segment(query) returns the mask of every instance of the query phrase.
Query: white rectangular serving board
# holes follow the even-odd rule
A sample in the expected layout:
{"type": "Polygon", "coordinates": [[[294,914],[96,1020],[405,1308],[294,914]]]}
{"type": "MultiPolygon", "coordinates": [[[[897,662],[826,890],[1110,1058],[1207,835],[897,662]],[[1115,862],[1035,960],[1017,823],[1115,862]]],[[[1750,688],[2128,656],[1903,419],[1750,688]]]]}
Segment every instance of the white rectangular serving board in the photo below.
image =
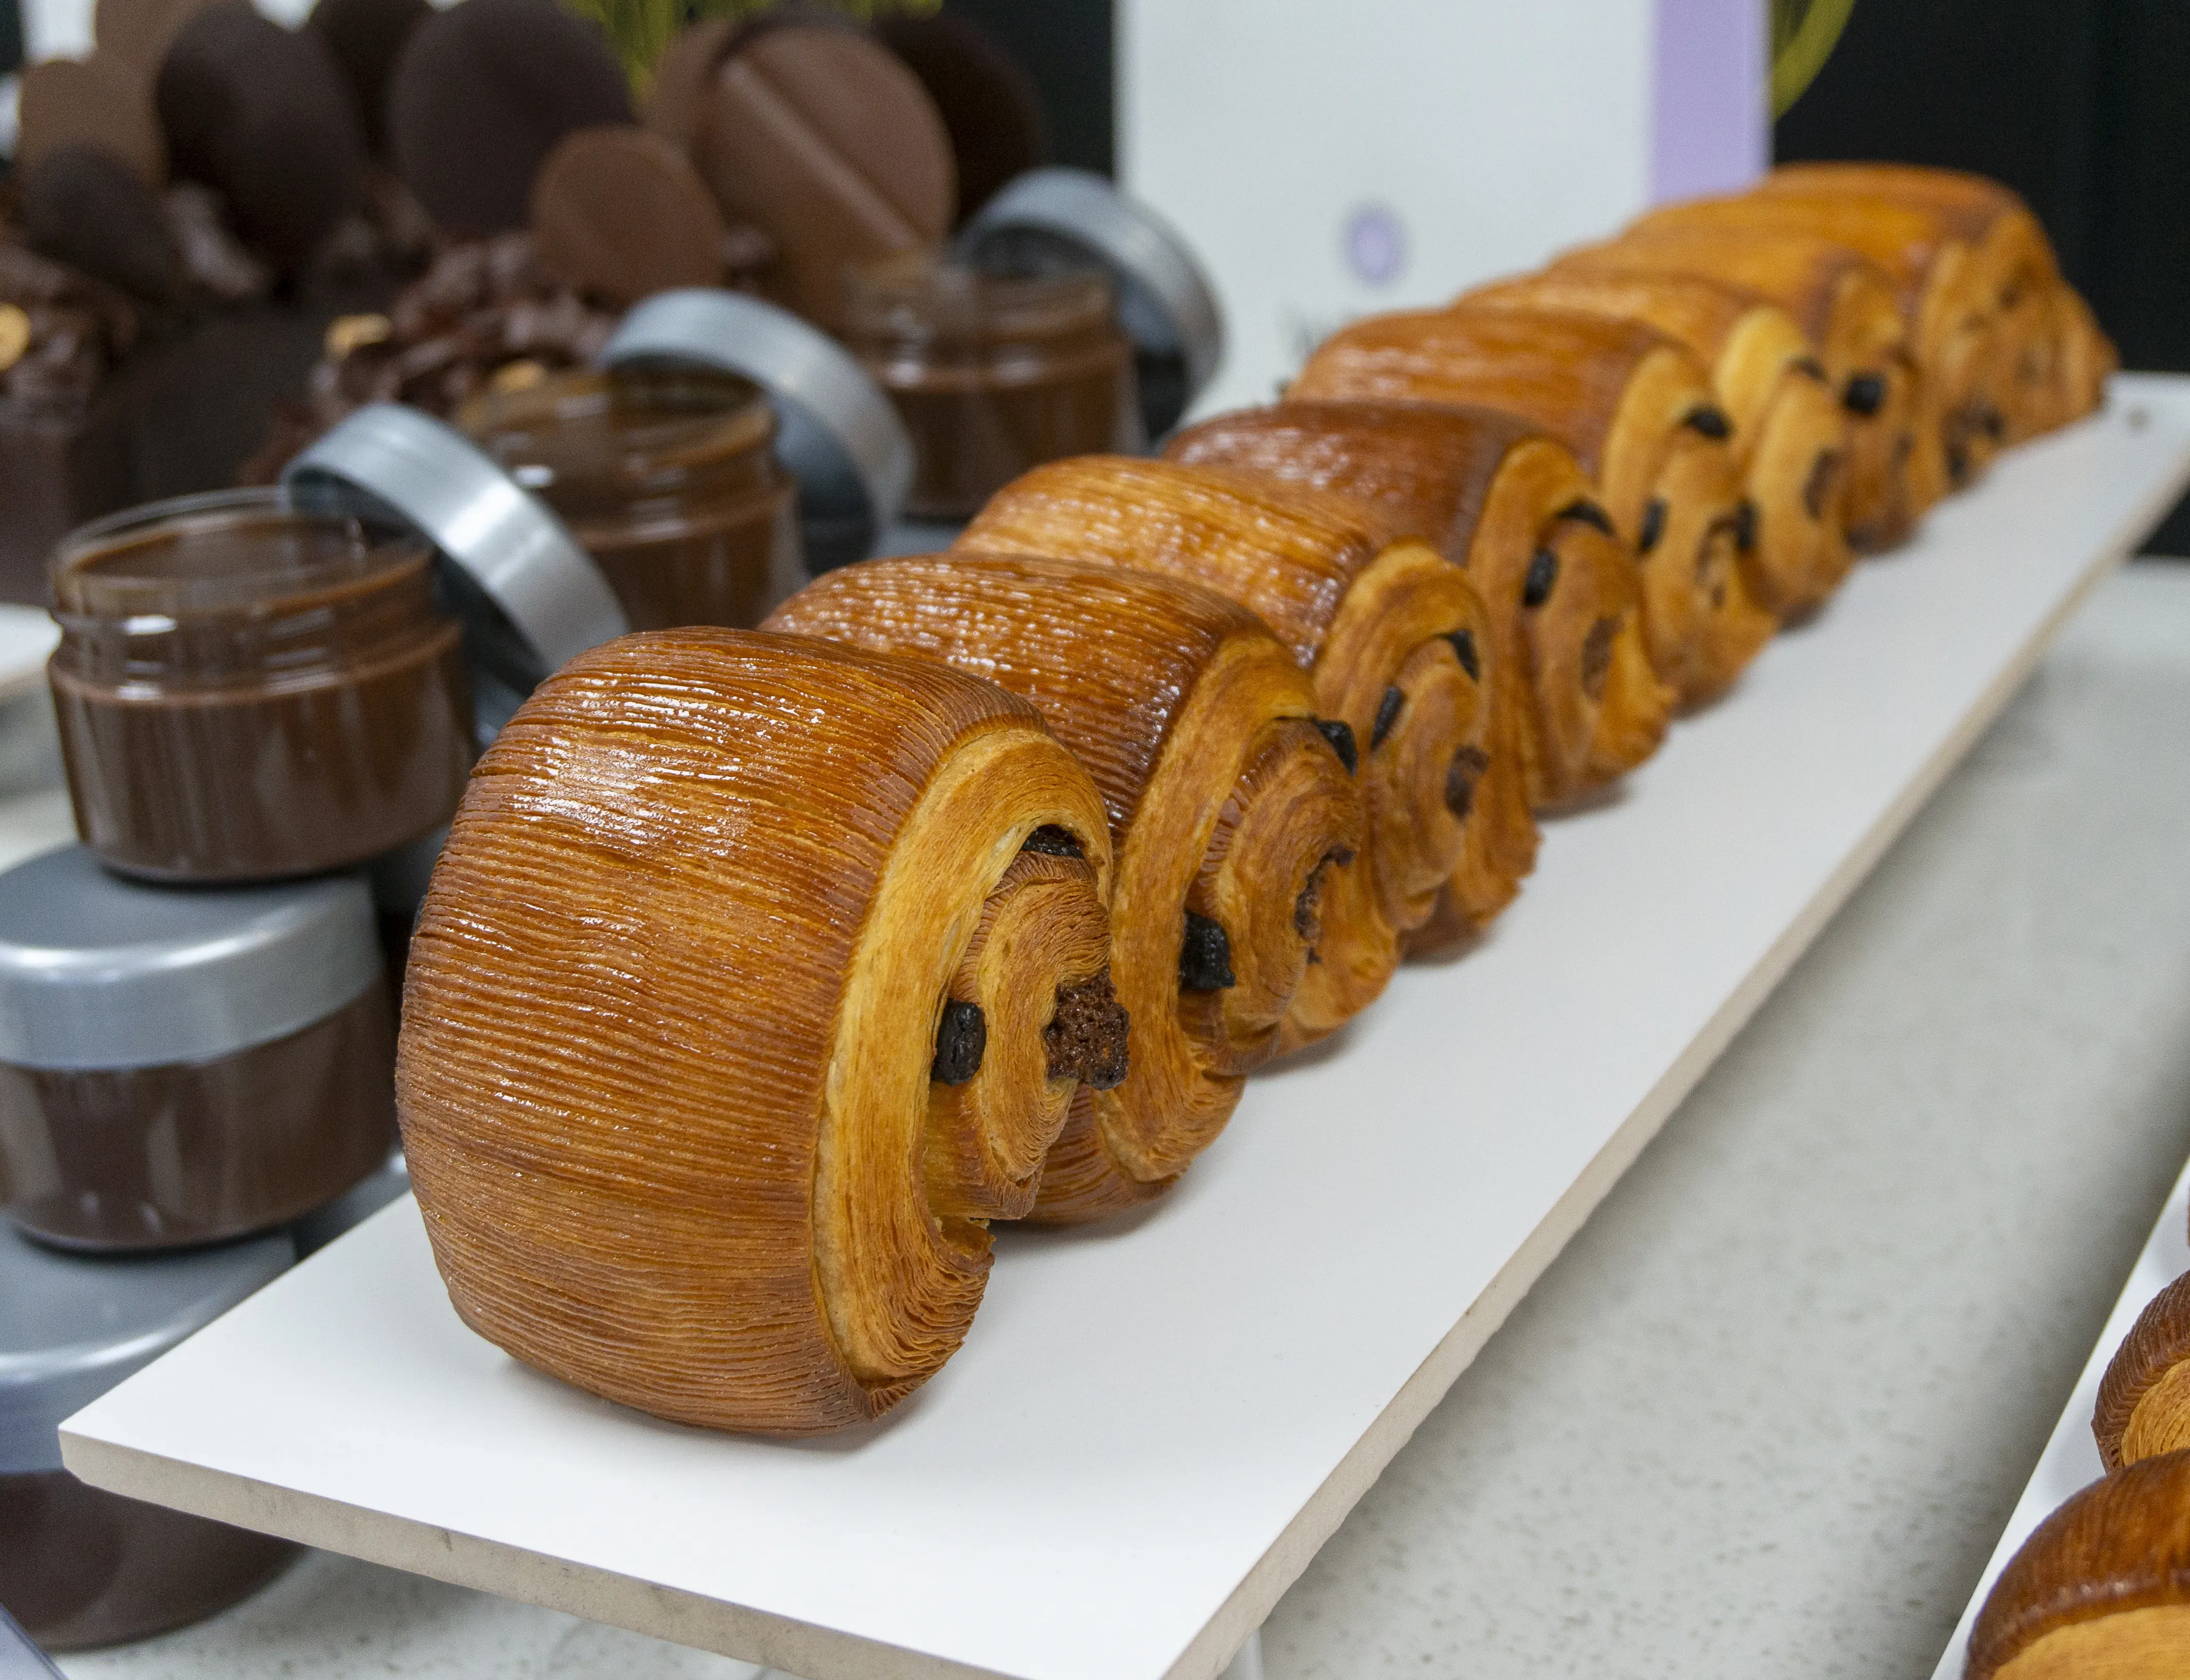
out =
{"type": "Polygon", "coordinates": [[[1972,1630],[1999,1575],[2036,1527],[2068,1498],[2105,1474],[2092,1427],[2099,1387],[2112,1358],[2146,1307],[2166,1287],[2190,1269],[2190,1166],[2186,1166],[2114,1308],[1934,1673],[1934,1680],[1962,1680],[1972,1630]]]}
{"type": "Polygon", "coordinates": [[[2190,478],[2190,378],[2125,377],[2104,415],[2007,456],[1978,489],[1938,510],[1907,549],[1864,565],[1818,619],[1778,640],[1729,699],[1687,722],[1616,797],[1549,825],[1536,877],[1484,947],[1461,961],[1411,969],[1335,1046],[1255,1079],[1231,1128],[1165,1203],[1108,1230],[1004,1233],[985,1304],[961,1355],[893,1418],[857,1434],[789,1445],[667,1426],[524,1369],[461,1326],[445,1301],[413,1204],[402,1201],[77,1415],[62,1431],[69,1467],[98,1485],[826,1680],[1001,1674],[1018,1680],[1211,1680],[2018,683],[2084,592],[2149,530],[2190,478]]]}

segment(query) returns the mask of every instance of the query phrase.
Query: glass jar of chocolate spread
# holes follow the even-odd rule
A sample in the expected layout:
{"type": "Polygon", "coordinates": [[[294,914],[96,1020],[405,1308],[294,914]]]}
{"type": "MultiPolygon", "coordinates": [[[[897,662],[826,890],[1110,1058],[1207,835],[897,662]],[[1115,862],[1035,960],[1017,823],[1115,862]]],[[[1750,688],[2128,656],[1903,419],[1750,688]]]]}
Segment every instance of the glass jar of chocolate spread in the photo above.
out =
{"type": "Polygon", "coordinates": [[[1132,347],[1120,328],[1111,283],[1092,269],[1018,275],[995,274],[922,255],[875,264],[854,274],[848,339],[856,355],[894,403],[913,441],[916,467],[905,513],[918,519],[956,520],[972,518],[996,490],[1034,466],[1077,454],[1137,451],[1143,444],[1132,347]]]}
{"type": "Polygon", "coordinates": [[[561,374],[476,399],[461,416],[463,428],[523,486],[544,500],[602,570],[637,631],[698,625],[752,628],[804,581],[793,483],[774,457],[775,416],[759,388],[738,376],[711,370],[663,367],[561,374]]]}
{"type": "Polygon", "coordinates": [[[393,1018],[370,890],[354,875],[244,888],[180,890],[140,884],[103,869],[86,849],[71,845],[0,874],[0,1213],[44,1242],[105,1253],[206,1244],[279,1226],[324,1207],[383,1168],[395,1145],[393,1018]]]}
{"type": "Polygon", "coordinates": [[[218,493],[149,505],[83,528],[61,544],[51,580],[62,639],[48,668],[77,831],[110,866],[153,879],[196,883],[266,880],[346,868],[446,823],[460,798],[475,749],[458,622],[439,602],[429,547],[413,535],[370,527],[340,514],[294,511],[268,490],[218,493]]]}
{"type": "Polygon", "coordinates": [[[196,1621],[225,1608],[273,1579],[301,1550],[292,1543],[94,1489],[62,1468],[58,1425],[292,1265],[294,1250],[286,1234],[184,1255],[125,1261],[50,1253],[0,1225],[0,1603],[42,1647],[64,1652],[138,1639],[196,1621]]]}

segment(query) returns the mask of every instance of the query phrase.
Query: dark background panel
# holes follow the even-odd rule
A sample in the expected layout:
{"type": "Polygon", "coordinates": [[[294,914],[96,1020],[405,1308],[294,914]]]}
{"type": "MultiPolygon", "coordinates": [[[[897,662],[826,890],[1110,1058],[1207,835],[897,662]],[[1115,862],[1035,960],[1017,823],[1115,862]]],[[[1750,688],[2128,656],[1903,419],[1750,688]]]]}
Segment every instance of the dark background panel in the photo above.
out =
{"type": "MultiPolygon", "coordinates": [[[[2130,367],[2190,371],[2190,4],[2184,0],[1858,0],[1839,46],[1813,84],[1776,125],[1775,153],[1782,160],[1883,159],[1972,169],[2007,183],[2026,196],[2055,240],[2068,277],[2084,291],[2130,367]]],[[[2190,555],[2190,504],[2185,504],[2153,540],[2156,552],[2190,555]]]]}
{"type": "Polygon", "coordinates": [[[963,16],[996,37],[1030,73],[1041,96],[1056,161],[1112,175],[1115,172],[1113,10],[1111,0],[945,0],[941,9],[963,16]]]}

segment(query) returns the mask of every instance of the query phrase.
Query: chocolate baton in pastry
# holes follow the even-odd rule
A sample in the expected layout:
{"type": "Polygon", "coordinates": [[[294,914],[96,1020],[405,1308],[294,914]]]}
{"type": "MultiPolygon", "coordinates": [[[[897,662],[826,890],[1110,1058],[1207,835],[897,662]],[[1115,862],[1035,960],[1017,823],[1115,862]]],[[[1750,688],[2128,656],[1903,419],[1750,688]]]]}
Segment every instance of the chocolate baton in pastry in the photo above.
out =
{"type": "Polygon", "coordinates": [[[2093,1430],[2102,1461],[2110,1472],[2127,1462],[2190,1447],[2190,1273],[2164,1289],[2145,1309],[2112,1359],[2102,1381],[2093,1419],[2093,1430]]]}
{"type": "Polygon", "coordinates": [[[2010,440],[2026,438],[2073,420],[2096,406],[2102,394],[2103,371],[2094,381],[2091,371],[2114,365],[2113,348],[2061,275],[2057,256],[2042,227],[2020,195],[1996,181],[1962,172],[1896,163],[1781,165],[1762,184],[1764,192],[1886,201],[1930,214],[1973,245],[1983,287],[1994,303],[2000,359],[1994,391],[2003,407],[2010,440]]]}
{"type": "Polygon", "coordinates": [[[1486,921],[1511,901],[1535,858],[1535,823],[1523,799],[1511,715],[1500,716],[1492,697],[1514,699],[1500,670],[1503,650],[1481,596],[1463,574],[1421,538],[1396,536],[1374,512],[1340,495],[1218,468],[1089,455],[1034,469],[997,492],[958,540],[967,551],[1047,555],[1164,573],[1207,587],[1259,614],[1312,676],[1319,715],[1343,727],[1364,799],[1367,844],[1359,860],[1323,889],[1318,957],[1296,993],[1279,1041],[1284,1049],[1326,1035],[1381,993],[1399,959],[1404,936],[1427,922],[1461,867],[1469,840],[1483,829],[1466,885],[1477,920],[1486,921]],[[1508,797],[1495,804],[1482,796],[1495,765],[1508,797]]]}
{"type": "Polygon", "coordinates": [[[1671,228],[1631,233],[1614,242],[1569,251],[1551,265],[1554,272],[1691,275],[1720,281],[1769,298],[1788,312],[1804,331],[1847,420],[1847,526],[1852,546],[1865,552],[1890,546],[1909,535],[1921,510],[1911,483],[1919,381],[1893,283],[1885,271],[1861,254],[1824,239],[1789,234],[1762,241],[1709,230],[1671,228]]]}
{"type": "Polygon", "coordinates": [[[1966,1680],[2176,1680],[2190,1670],[2190,1451],[2176,1451],[2133,1463],[2076,1493],[2039,1525],[2005,1568],[1989,1595],[1970,1636],[1966,1680]]]}
{"type": "Polygon", "coordinates": [[[773,239],[781,255],[763,281],[772,298],[831,331],[843,327],[849,306],[848,271],[859,263],[939,245],[950,229],[956,189],[950,140],[940,115],[912,71],[882,45],[850,28],[822,22],[784,22],[735,37],[704,96],[691,155],[727,217],[756,224],[773,239]]]}
{"type": "MultiPolygon", "coordinates": [[[[1397,403],[1291,401],[1220,416],[1177,435],[1165,450],[1166,458],[1336,491],[1376,509],[1394,530],[1421,535],[1469,574],[1488,607],[1513,683],[1526,800],[1537,808],[1557,804],[1624,773],[1653,753],[1664,738],[1672,697],[1651,669],[1643,642],[1636,565],[1593,500],[1590,482],[1570,450],[1531,423],[1494,410],[1397,403]]],[[[1501,769],[1495,755],[1481,796],[1489,796],[1501,769]]],[[[1468,849],[1502,829],[1470,829],[1468,849]]]]}
{"type": "Polygon", "coordinates": [[[1745,240],[1768,242],[1787,234],[1826,238],[1871,258],[1892,278],[1921,378],[1913,470],[1915,495],[1924,506],[1972,479],[1997,449],[2006,424],[1994,388],[1996,354],[1994,306],[1973,246],[1932,215],[1886,201],[1756,192],[1672,205],[1651,212],[1633,225],[1637,231],[1672,226],[1718,230],[1745,240]]]}
{"type": "Polygon", "coordinates": [[[1730,422],[1745,495],[1756,510],[1756,572],[1768,606],[1784,615],[1813,608],[1840,583],[1851,563],[1845,516],[1846,421],[1824,369],[1796,320],[1767,298],[1698,277],[1663,274],[1622,274],[1569,270],[1522,276],[1478,289],[1465,298],[1468,303],[1561,309],[1642,322],[1684,344],[1710,369],[1713,392],[1730,422]]]}
{"type": "Polygon", "coordinates": [[[1741,539],[1751,519],[1745,515],[1727,417],[1711,396],[1708,371],[1677,342],[1641,324],[1569,313],[1515,308],[1458,308],[1371,317],[1334,333],[1310,358],[1290,393],[1298,399],[1368,399],[1480,404],[1506,410],[1543,427],[1570,448],[1592,477],[1597,499],[1640,560],[1644,631],[1653,667],[1684,701],[1698,702],[1725,689],[1777,628],[1748,577],[1741,539]]]}
{"type": "Polygon", "coordinates": [[[391,73],[387,97],[389,147],[396,172],[443,230],[456,235],[487,235],[525,226],[534,176],[550,150],[568,133],[589,125],[632,122],[629,88],[623,71],[597,27],[550,0],[464,0],[411,31],[391,73]]]}
{"type": "Polygon", "coordinates": [[[397,1079],[406,1157],[439,1267],[465,1322],[520,1359],[595,1393],[684,1423],[773,1434],[814,1433],[874,1418],[932,1377],[965,1336],[990,1267],[988,1219],[1022,1213],[1077,1083],[1119,1078],[1126,1027],[1105,978],[1111,856],[1104,806],[1089,779],[1025,701],[939,665],[751,632],[698,628],[629,636],[582,653],[533,694],[483,758],[450,832],[411,945],[397,1079]]]}
{"type": "Polygon", "coordinates": [[[875,561],[826,573],[776,611],[769,625],[939,659],[989,677],[1031,700],[1093,778],[1108,810],[1117,863],[1110,976],[1132,1022],[1132,1066],[1116,1089],[1081,1091],[1044,1168],[1033,1218],[1076,1222],[1126,1210],[1161,1193],[1218,1134],[1238,1102],[1245,1074],[1268,1059],[1318,942],[1319,902],[1331,872],[1360,845],[1361,812],[1354,780],[1319,718],[1313,686],[1285,644],[1250,612],[1211,591],[1172,578],[1091,563],[957,554],[875,561]]]}

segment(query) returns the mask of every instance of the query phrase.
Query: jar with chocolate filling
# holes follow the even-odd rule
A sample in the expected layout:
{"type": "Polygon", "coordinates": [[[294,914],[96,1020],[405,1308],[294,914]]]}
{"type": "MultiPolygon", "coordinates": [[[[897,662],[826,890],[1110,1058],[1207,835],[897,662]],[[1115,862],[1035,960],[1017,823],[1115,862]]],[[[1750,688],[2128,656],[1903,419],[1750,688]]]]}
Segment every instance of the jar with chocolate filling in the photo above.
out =
{"type": "Polygon", "coordinates": [[[54,1254],[0,1225],[0,1604],[41,1646],[64,1652],[139,1639],[212,1615],[272,1580],[301,1550],[292,1543],[94,1489],[62,1468],[58,1425],[290,1267],[294,1250],[286,1234],[190,1254],[121,1261],[54,1254]]]}
{"type": "Polygon", "coordinates": [[[244,889],[179,891],[139,884],[102,869],[82,846],[46,852],[0,875],[0,1213],[47,1243],[105,1253],[215,1242],[282,1225],[322,1207],[382,1168],[394,1145],[393,1009],[384,981],[371,894],[362,880],[349,876],[244,889]]]}
{"type": "Polygon", "coordinates": [[[877,263],[854,274],[849,342],[867,371],[894,401],[914,442],[916,472],[904,512],[916,519],[952,520],[972,518],[997,489],[1038,464],[1084,453],[1137,453],[1143,445],[1132,348],[1121,329],[1109,280],[1092,270],[1005,275],[922,256],[877,263]]]}
{"type": "Polygon", "coordinates": [[[462,411],[463,428],[519,482],[545,501],[599,567],[637,631],[699,625],[751,628],[804,581],[792,482],[774,457],[775,417],[759,388],[735,375],[705,369],[656,367],[562,374],[481,396],[462,411]]]}
{"type": "Polygon", "coordinates": [[[77,832],[109,866],[150,879],[190,882],[261,880],[341,868],[389,850],[447,823],[461,795],[475,749],[457,621],[440,603],[428,545],[337,513],[299,512],[270,490],[218,493],[150,505],[85,527],[64,541],[53,564],[52,588],[63,637],[48,668],[77,832]]]}

